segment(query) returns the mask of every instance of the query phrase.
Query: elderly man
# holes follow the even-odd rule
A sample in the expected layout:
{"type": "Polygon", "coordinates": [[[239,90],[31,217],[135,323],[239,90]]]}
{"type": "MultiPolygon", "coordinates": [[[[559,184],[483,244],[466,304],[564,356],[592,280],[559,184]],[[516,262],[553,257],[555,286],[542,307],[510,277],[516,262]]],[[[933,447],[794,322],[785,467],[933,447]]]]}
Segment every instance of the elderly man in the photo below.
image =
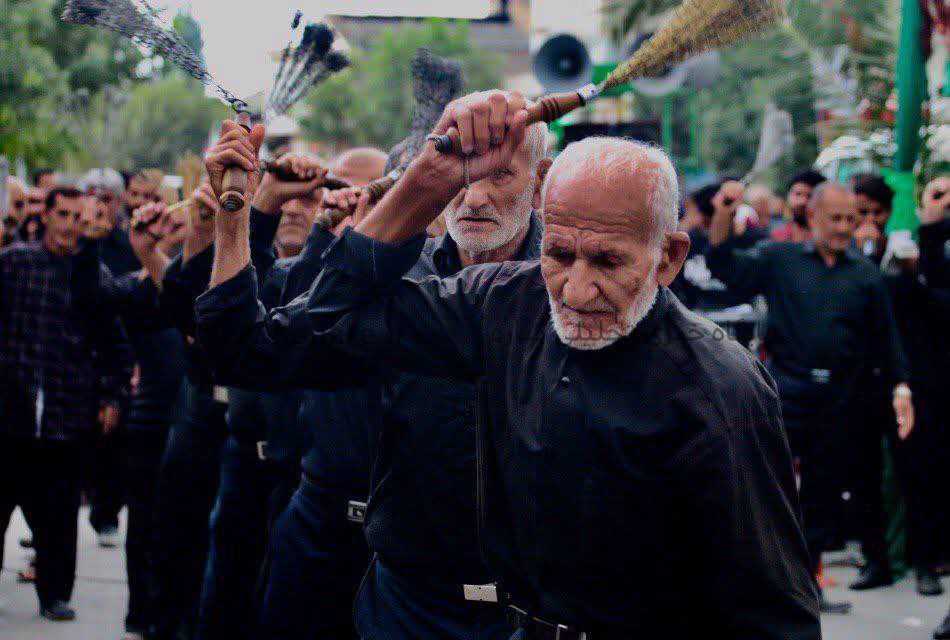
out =
{"type": "Polygon", "coordinates": [[[76,614],[69,606],[75,578],[78,509],[80,500],[80,461],[84,446],[102,429],[108,432],[116,427],[129,387],[132,366],[129,346],[116,314],[100,310],[111,276],[97,265],[93,289],[83,289],[76,262],[86,205],[80,191],[55,187],[48,195],[43,221],[46,228],[42,243],[15,244],[0,251],[0,413],[4,418],[1,449],[4,456],[0,500],[0,529],[4,530],[14,505],[19,504],[30,517],[37,554],[37,588],[41,615],[52,620],[72,620],[76,614]]]}
{"type": "MultiPolygon", "coordinates": [[[[920,212],[920,269],[922,278],[934,296],[942,301],[939,307],[943,318],[934,317],[934,323],[941,323],[944,330],[937,335],[939,341],[933,350],[945,371],[950,364],[950,347],[945,329],[950,318],[950,176],[940,176],[928,184],[923,194],[920,212]]],[[[947,399],[945,389],[938,389],[940,376],[933,380],[933,401],[930,406],[937,424],[950,425],[950,403],[947,399]]],[[[950,640],[950,611],[934,633],[935,640],[950,640]]],[[[934,495],[943,495],[944,503],[942,516],[946,518],[946,497],[948,489],[945,473],[942,473],[943,484],[932,488],[934,495]]],[[[948,434],[944,428],[944,440],[940,449],[945,455],[935,456],[935,463],[945,469],[948,447],[948,434]]]]}
{"type": "Polygon", "coordinates": [[[42,219],[46,206],[47,191],[39,187],[33,187],[26,190],[25,209],[19,227],[19,239],[25,242],[38,242],[42,238],[44,230],[43,220],[42,219]]]}
{"type": "MultiPolygon", "coordinates": [[[[712,248],[707,259],[710,270],[733,290],[766,295],[770,312],[765,341],[770,355],[770,369],[777,381],[793,451],[801,463],[804,522],[815,573],[819,568],[822,553],[830,548],[839,530],[843,483],[836,470],[846,455],[842,448],[847,439],[848,420],[853,415],[855,394],[870,363],[881,367],[887,386],[893,390],[892,405],[896,414],[900,440],[906,439],[915,425],[908,368],[884,279],[878,270],[853,249],[853,235],[859,221],[855,197],[846,187],[828,182],[816,188],[808,206],[810,227],[815,240],[802,243],[776,243],[748,252],[737,251],[731,238],[734,207],[728,203],[741,198],[742,185],[733,182],[722,186],[710,233],[712,248]]],[[[849,604],[822,601],[823,610],[832,613],[848,613],[849,604]]]]}
{"type": "Polygon", "coordinates": [[[0,222],[0,247],[10,244],[16,240],[18,228],[22,219],[25,215],[26,203],[26,188],[24,183],[14,176],[6,176],[6,189],[7,201],[4,205],[4,217],[0,222]]]}
{"type": "MultiPolygon", "coordinates": [[[[79,188],[92,199],[95,217],[87,236],[96,242],[100,260],[117,279],[141,268],[129,242],[127,221],[122,217],[121,206],[124,183],[120,174],[112,168],[91,169],[80,179],[79,188]]],[[[91,499],[90,522],[97,534],[99,546],[111,548],[119,544],[118,517],[124,501],[123,489],[121,432],[118,430],[104,436],[96,445],[91,463],[91,499]]]]}
{"type": "MultiPolygon", "coordinates": [[[[309,338],[309,323],[302,300],[290,309],[277,309],[262,323],[254,323],[257,312],[252,271],[246,270],[243,245],[233,240],[233,220],[220,220],[215,286],[197,303],[201,340],[218,367],[218,374],[241,383],[318,387],[309,397],[320,405],[313,448],[304,460],[304,481],[277,527],[273,575],[265,602],[265,629],[269,638],[312,637],[320,620],[299,611],[322,610],[328,595],[334,595],[334,606],[344,618],[354,589],[342,602],[335,597],[338,589],[321,597],[314,589],[330,587],[307,577],[330,572],[331,582],[349,583],[345,568],[320,546],[336,535],[342,542],[348,535],[341,517],[350,498],[349,514],[355,520],[366,519],[366,538],[376,558],[356,603],[357,627],[362,638],[507,638],[510,635],[503,609],[480,586],[492,581],[493,575],[482,564],[475,535],[475,438],[471,429],[474,386],[436,377],[395,374],[375,363],[322,351],[309,338]],[[303,345],[287,338],[297,327],[307,328],[303,345]],[[371,496],[365,507],[372,446],[371,496]],[[282,559],[296,557],[301,561],[291,566],[282,559]]],[[[536,257],[539,247],[540,225],[531,212],[540,202],[541,178],[549,163],[546,160],[544,126],[535,126],[506,166],[456,194],[446,211],[450,233],[430,241],[412,270],[412,277],[452,276],[465,264],[536,257]]],[[[315,229],[299,263],[289,273],[285,295],[305,292],[322,265],[321,255],[334,236],[315,229]]]]}
{"type": "MultiPolygon", "coordinates": [[[[427,225],[454,199],[485,179],[503,184],[525,131],[524,100],[515,95],[492,92],[470,96],[449,106],[435,133],[454,132],[467,158],[438,154],[430,143],[400,181],[372,212],[330,247],[308,303],[316,342],[428,375],[449,376],[476,386],[473,421],[445,423],[441,430],[475,431],[477,455],[476,523],[480,545],[502,582],[471,591],[482,598],[510,603],[509,616],[524,638],[599,638],[662,637],[675,625],[677,635],[744,638],[819,638],[814,590],[798,520],[793,475],[776,395],[768,377],[749,354],[681,306],[666,288],[681,267],[690,243],[677,230],[677,180],[671,164],[661,152],[629,142],[594,139],[568,148],[556,161],[535,205],[543,203],[544,237],[541,261],[482,264],[449,276],[400,280],[419,257],[427,225]]],[[[476,209],[458,216],[457,224],[504,241],[506,221],[476,209]]],[[[480,256],[491,250],[473,243],[468,252],[480,256]]],[[[437,487],[422,485],[419,497],[426,500],[437,487]]],[[[462,519],[450,523],[460,531],[469,525],[462,519]]],[[[392,453],[411,457],[409,447],[392,453]]]]}

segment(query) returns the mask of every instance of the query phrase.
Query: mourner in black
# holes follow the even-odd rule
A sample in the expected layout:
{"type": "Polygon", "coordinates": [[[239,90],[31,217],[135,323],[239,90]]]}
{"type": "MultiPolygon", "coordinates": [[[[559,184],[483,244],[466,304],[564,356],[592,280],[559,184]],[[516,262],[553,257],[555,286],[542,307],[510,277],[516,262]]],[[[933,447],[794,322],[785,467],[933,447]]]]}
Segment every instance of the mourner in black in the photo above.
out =
{"type": "Polygon", "coordinates": [[[855,401],[858,416],[851,423],[848,465],[850,470],[848,486],[865,563],[850,589],[864,590],[888,586],[894,582],[885,535],[889,522],[884,506],[884,472],[882,439],[886,439],[905,509],[906,530],[906,561],[915,571],[918,594],[929,596],[941,595],[942,587],[933,569],[939,562],[943,530],[938,519],[944,494],[943,465],[931,453],[943,447],[944,430],[938,416],[939,406],[946,403],[939,382],[950,348],[946,346],[944,325],[947,315],[941,312],[939,293],[927,284],[919,269],[919,249],[907,231],[887,232],[895,193],[882,177],[874,174],[859,174],[851,180],[861,221],[854,237],[856,248],[881,269],[892,301],[895,318],[907,356],[915,398],[916,423],[911,438],[899,440],[893,428],[894,414],[883,370],[878,363],[872,363],[859,385],[855,401]]]}
{"type": "Polygon", "coordinates": [[[91,276],[76,264],[87,207],[81,192],[57,187],[49,193],[42,218],[46,230],[40,243],[18,243],[0,250],[0,413],[4,421],[0,444],[3,454],[0,500],[0,529],[5,530],[13,508],[19,504],[30,520],[37,554],[37,591],[42,616],[56,620],[71,620],[76,614],[69,606],[75,579],[78,510],[80,502],[80,460],[86,447],[104,431],[114,430],[127,403],[132,367],[132,353],[117,315],[100,307],[113,276],[96,262],[91,276]]]}
{"type": "MultiPolygon", "coordinates": [[[[950,363],[950,340],[945,329],[950,325],[950,177],[942,176],[931,182],[924,191],[920,213],[920,265],[921,279],[930,288],[932,297],[939,300],[943,319],[936,319],[943,329],[935,349],[942,357],[942,370],[946,371],[950,363]]],[[[940,385],[941,376],[934,376],[935,398],[941,401],[933,403],[934,417],[944,427],[942,452],[950,451],[950,435],[946,428],[950,421],[950,402],[947,398],[945,385],[940,385]]],[[[938,530],[947,530],[948,510],[946,506],[946,496],[949,488],[945,472],[942,476],[944,484],[933,488],[935,494],[943,497],[943,509],[939,515],[941,519],[935,525],[938,530]]],[[[934,632],[935,640],[950,640],[950,612],[934,632]]],[[[947,457],[945,452],[936,463],[945,463],[947,457]]]]}
{"type": "MultiPolygon", "coordinates": [[[[822,552],[830,548],[839,532],[843,481],[836,472],[838,457],[846,455],[847,425],[854,412],[854,398],[868,369],[878,365],[892,394],[902,440],[911,433],[914,419],[909,386],[910,376],[886,286],[880,270],[853,249],[852,236],[859,220],[854,195],[842,186],[826,183],[816,188],[809,206],[810,226],[815,239],[801,243],[775,243],[744,252],[735,250],[730,240],[734,207],[728,205],[742,188],[738,183],[729,183],[721,190],[711,232],[712,248],[707,258],[711,271],[733,290],[765,295],[770,308],[765,341],[771,370],[778,384],[793,453],[800,459],[802,479],[801,489],[805,528],[812,555],[813,570],[817,571],[822,552]]],[[[845,613],[850,609],[846,603],[822,603],[829,612],[845,613]]]]}
{"type": "MultiPolygon", "coordinates": [[[[482,585],[493,580],[481,560],[475,535],[475,438],[470,426],[473,422],[473,386],[435,377],[393,375],[358,358],[339,361],[326,353],[313,357],[278,335],[294,332],[282,324],[287,310],[272,315],[265,331],[256,331],[257,302],[252,272],[246,271],[210,291],[197,302],[201,340],[224,378],[244,377],[244,382],[316,386],[357,384],[385,373],[377,401],[381,401],[382,424],[372,424],[375,459],[372,493],[366,516],[366,536],[376,557],[356,604],[357,624],[362,637],[425,637],[486,638],[508,637],[507,625],[502,608],[466,592],[465,585],[482,585]],[[317,367],[325,380],[317,383],[309,373],[317,367]],[[346,383],[347,368],[354,381],[346,383]]],[[[502,257],[529,258],[537,255],[540,227],[531,214],[532,202],[540,197],[538,172],[548,165],[542,161],[544,141],[541,128],[535,128],[524,148],[506,170],[460,194],[446,217],[452,233],[430,242],[411,274],[415,277],[456,273],[464,260],[481,261],[502,257]]],[[[290,279],[309,283],[322,264],[320,256],[333,236],[316,231],[290,279]]],[[[344,415],[338,419],[325,417],[314,439],[319,458],[335,459],[330,446],[355,434],[336,433],[353,422],[344,415]]],[[[318,468],[322,485],[334,483],[318,468]]],[[[328,400],[326,405],[331,412],[336,405],[328,400]]],[[[307,332],[310,324],[301,313],[307,332]]]]}
{"type": "MultiPolygon", "coordinates": [[[[455,156],[440,156],[430,144],[397,185],[357,228],[378,243],[350,230],[329,249],[308,305],[317,334],[310,346],[317,353],[327,341],[348,352],[436,376],[450,376],[476,384],[478,532],[483,551],[501,577],[500,598],[512,603],[510,620],[529,638],[629,637],[635,633],[658,634],[674,618],[683,633],[740,638],[819,638],[816,597],[800,526],[790,457],[772,381],[749,353],[685,310],[666,289],[684,260],[689,241],[676,231],[676,176],[662,153],[625,141],[591,140],[568,149],[558,160],[546,185],[542,262],[477,266],[447,279],[399,280],[418,259],[423,239],[402,243],[424,230],[459,190],[507,165],[524,134],[525,113],[518,97],[495,92],[471,96],[449,106],[437,134],[457,127],[465,149],[478,152],[463,163],[455,156]],[[700,577],[683,583],[683,574],[700,577]]],[[[236,259],[227,277],[252,277],[236,259]]]]}

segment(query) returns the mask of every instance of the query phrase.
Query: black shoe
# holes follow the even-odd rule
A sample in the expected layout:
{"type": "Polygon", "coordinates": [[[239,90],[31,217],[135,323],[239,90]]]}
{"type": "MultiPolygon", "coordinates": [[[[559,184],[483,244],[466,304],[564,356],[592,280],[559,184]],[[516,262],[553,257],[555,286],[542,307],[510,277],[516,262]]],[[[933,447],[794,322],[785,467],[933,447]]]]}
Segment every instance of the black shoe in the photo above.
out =
{"type": "Polygon", "coordinates": [[[831,602],[826,599],[824,593],[821,592],[819,602],[819,610],[821,613],[833,615],[846,615],[850,613],[853,605],[849,602],[831,602]]]}
{"type": "Polygon", "coordinates": [[[33,539],[28,537],[24,537],[19,540],[19,544],[21,548],[28,549],[32,549],[34,545],[33,539]]]}
{"type": "Polygon", "coordinates": [[[950,612],[947,616],[943,621],[937,628],[934,632],[933,636],[934,640],[950,640],[950,612]]]}
{"type": "Polygon", "coordinates": [[[868,590],[893,585],[893,578],[891,572],[885,568],[875,564],[868,564],[860,570],[858,578],[849,587],[851,590],[860,591],[868,590]]]}
{"type": "Polygon", "coordinates": [[[943,591],[942,585],[934,573],[928,570],[919,570],[916,577],[917,591],[921,596],[937,596],[942,595],[943,591]]]}
{"type": "Polygon", "coordinates": [[[67,602],[61,601],[55,601],[48,606],[41,609],[41,616],[49,620],[58,622],[73,621],[76,617],[76,611],[69,607],[67,602]]]}

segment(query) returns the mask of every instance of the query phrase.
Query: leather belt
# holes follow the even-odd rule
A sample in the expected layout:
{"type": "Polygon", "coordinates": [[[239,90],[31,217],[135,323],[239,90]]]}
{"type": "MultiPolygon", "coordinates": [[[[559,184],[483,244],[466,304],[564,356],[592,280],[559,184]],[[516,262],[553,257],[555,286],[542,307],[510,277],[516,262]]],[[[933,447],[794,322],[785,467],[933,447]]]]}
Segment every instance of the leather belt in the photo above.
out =
{"type": "Polygon", "coordinates": [[[579,631],[567,625],[550,622],[530,615],[525,611],[514,605],[509,605],[507,614],[509,622],[513,627],[520,628],[525,631],[525,640],[600,640],[588,632],[579,631]]]}

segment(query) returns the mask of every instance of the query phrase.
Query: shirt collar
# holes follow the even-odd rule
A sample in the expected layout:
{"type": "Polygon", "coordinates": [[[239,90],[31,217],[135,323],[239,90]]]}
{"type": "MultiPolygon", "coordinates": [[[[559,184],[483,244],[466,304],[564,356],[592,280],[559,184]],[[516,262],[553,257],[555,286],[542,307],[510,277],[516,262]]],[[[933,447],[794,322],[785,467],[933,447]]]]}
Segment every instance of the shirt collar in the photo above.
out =
{"type": "MultiPolygon", "coordinates": [[[[802,252],[806,254],[818,255],[817,249],[814,240],[807,240],[801,244],[802,252]]],[[[839,256],[840,260],[854,261],[859,255],[854,247],[849,247],[839,256]]]]}
{"type": "MultiPolygon", "coordinates": [[[[458,246],[449,233],[445,233],[433,253],[433,264],[441,277],[447,277],[453,275],[462,269],[458,246]]],[[[511,259],[513,261],[521,261],[532,260],[539,257],[542,232],[542,227],[534,211],[529,218],[529,226],[525,237],[519,249],[511,259]]]]}

